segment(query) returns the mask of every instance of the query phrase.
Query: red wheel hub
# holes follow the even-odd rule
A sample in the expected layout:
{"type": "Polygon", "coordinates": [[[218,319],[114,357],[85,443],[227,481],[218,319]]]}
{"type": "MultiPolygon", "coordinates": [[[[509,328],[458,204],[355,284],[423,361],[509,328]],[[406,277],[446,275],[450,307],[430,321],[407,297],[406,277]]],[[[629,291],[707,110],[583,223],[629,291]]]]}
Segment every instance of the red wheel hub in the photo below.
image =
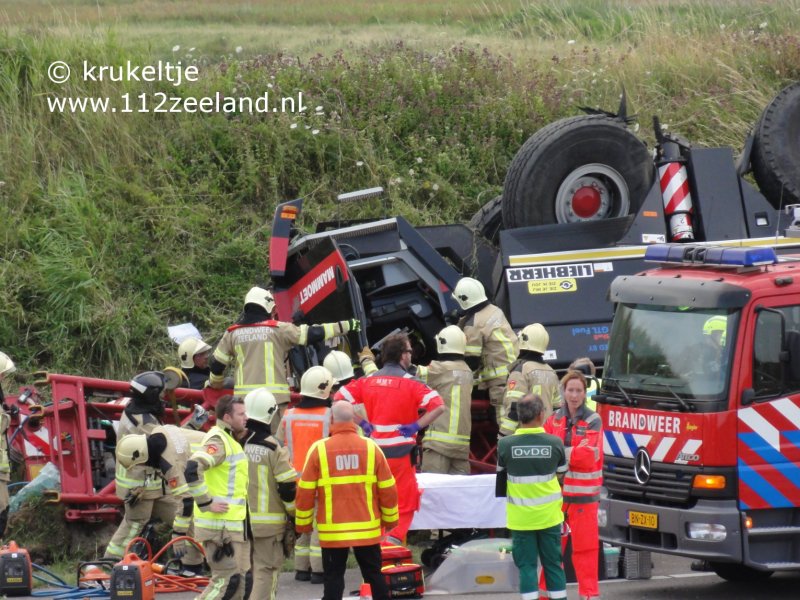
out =
{"type": "Polygon", "coordinates": [[[601,194],[595,187],[589,186],[583,186],[576,191],[573,195],[571,204],[574,212],[579,218],[587,219],[597,214],[601,207],[602,201],[601,194]]]}

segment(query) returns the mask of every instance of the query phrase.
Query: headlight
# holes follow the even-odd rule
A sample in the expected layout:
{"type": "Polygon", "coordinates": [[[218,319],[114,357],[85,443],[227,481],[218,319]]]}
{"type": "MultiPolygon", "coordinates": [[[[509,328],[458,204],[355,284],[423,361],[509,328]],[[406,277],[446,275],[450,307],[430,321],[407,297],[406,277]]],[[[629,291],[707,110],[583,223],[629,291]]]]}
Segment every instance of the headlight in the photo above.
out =
{"type": "Polygon", "coordinates": [[[688,537],[693,540],[712,541],[716,542],[725,540],[727,536],[727,531],[725,525],[710,523],[687,523],[687,529],[688,537]]]}

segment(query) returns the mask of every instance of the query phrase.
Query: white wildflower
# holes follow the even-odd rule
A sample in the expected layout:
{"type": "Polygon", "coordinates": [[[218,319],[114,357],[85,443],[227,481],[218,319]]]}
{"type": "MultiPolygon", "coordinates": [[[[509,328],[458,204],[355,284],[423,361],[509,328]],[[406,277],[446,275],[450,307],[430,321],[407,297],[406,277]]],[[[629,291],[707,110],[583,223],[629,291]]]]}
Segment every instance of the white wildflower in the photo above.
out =
{"type": "Polygon", "coordinates": [[[435,182],[432,186],[432,190],[434,191],[438,191],[439,189],[439,185],[436,183],[435,182]]]}
{"type": "Polygon", "coordinates": [[[761,22],[759,25],[759,29],[764,29],[768,26],[768,22],[764,21],[766,22],[761,22]]]}
{"type": "Polygon", "coordinates": [[[196,51],[194,50],[197,48],[193,47],[189,49],[189,53],[190,52],[196,51]]]}
{"type": "Polygon", "coordinates": [[[364,165],[364,162],[360,160],[356,162],[356,166],[360,167],[364,165]]]}
{"type": "Polygon", "coordinates": [[[296,129],[298,125],[297,123],[293,123],[290,125],[290,129],[296,129]]]}
{"type": "Polygon", "coordinates": [[[311,133],[313,134],[311,135],[315,135],[319,134],[320,130],[318,129],[313,129],[311,133]]]}
{"type": "Polygon", "coordinates": [[[172,49],[173,52],[176,52],[180,50],[180,45],[174,45],[172,49]]]}
{"type": "Polygon", "coordinates": [[[409,169],[408,172],[409,176],[412,177],[416,174],[415,173],[414,169],[409,169]]]}
{"type": "Polygon", "coordinates": [[[720,24],[720,28],[721,30],[725,30],[726,29],[726,25],[723,23],[724,24],[720,24]]]}
{"type": "Polygon", "coordinates": [[[243,50],[242,46],[238,46],[235,48],[235,52],[238,54],[240,54],[243,50]]]}
{"type": "Polygon", "coordinates": [[[323,112],[323,106],[320,105],[315,108],[315,111],[319,113],[319,112],[323,112]]]}
{"type": "Polygon", "coordinates": [[[417,157],[416,160],[417,163],[420,164],[424,161],[423,160],[421,157],[417,157]]]}
{"type": "Polygon", "coordinates": [[[573,40],[568,40],[567,44],[570,45],[574,45],[576,42],[576,40],[572,39],[573,40]]]}
{"type": "Polygon", "coordinates": [[[273,88],[273,84],[272,83],[268,83],[267,86],[270,90],[271,89],[273,88]]]}

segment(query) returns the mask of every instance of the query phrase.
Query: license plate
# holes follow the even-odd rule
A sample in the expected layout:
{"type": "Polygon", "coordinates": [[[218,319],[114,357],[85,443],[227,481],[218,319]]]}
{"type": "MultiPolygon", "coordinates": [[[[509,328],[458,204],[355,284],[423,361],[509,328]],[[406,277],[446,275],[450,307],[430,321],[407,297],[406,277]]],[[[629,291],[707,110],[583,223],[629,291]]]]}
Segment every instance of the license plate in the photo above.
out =
{"type": "Polygon", "coordinates": [[[628,511],[628,524],[633,527],[656,530],[658,527],[658,515],[654,513],[649,513],[634,511],[628,511]]]}

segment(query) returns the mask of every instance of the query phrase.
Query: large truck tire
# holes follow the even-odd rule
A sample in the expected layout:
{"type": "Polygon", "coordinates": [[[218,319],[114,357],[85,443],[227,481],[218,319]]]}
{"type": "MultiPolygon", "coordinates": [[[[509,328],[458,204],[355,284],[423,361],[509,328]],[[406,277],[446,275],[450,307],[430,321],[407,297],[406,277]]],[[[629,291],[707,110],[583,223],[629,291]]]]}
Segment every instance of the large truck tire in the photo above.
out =
{"type": "Polygon", "coordinates": [[[499,242],[499,232],[503,228],[502,207],[502,196],[497,196],[482,206],[473,216],[467,225],[496,246],[499,242]]]}
{"type": "Polygon", "coordinates": [[[800,203],[800,81],[783,89],[764,110],[756,126],[751,161],[754,176],[762,193],[774,207],[778,208],[793,204],[800,203]]]}
{"type": "Polygon", "coordinates": [[[505,178],[502,200],[504,227],[509,228],[604,219],[623,216],[638,211],[652,184],[654,175],[654,164],[645,144],[628,129],[623,121],[604,115],[586,115],[559,120],[539,130],[525,142],[512,161],[505,178]]]}

